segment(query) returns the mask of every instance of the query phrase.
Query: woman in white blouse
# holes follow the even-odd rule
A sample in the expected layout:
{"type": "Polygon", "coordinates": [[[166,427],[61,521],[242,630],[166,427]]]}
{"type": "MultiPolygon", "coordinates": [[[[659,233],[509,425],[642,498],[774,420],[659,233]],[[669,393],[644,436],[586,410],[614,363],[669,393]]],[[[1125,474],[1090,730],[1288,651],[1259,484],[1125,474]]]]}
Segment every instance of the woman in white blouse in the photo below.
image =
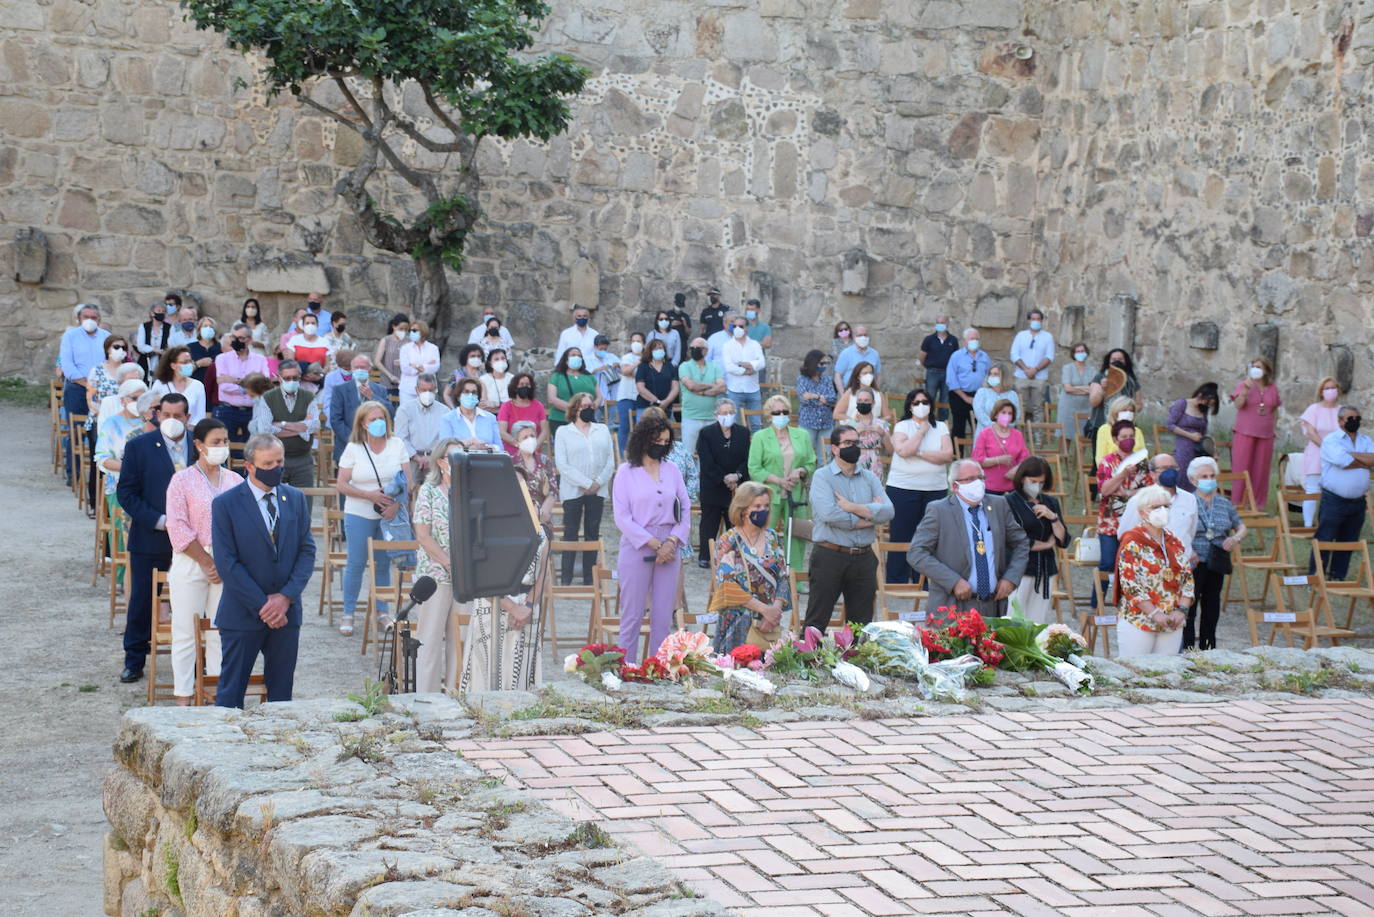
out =
{"type": "Polygon", "coordinates": [[[409,339],[401,348],[399,356],[400,370],[400,398],[402,405],[416,398],[416,380],[420,373],[437,373],[440,365],[440,354],[437,346],[428,340],[429,327],[422,319],[410,322],[409,339]]]}
{"type": "MultiPolygon", "coordinates": [[[[905,397],[901,419],[891,431],[893,455],[886,484],[886,493],[893,502],[895,513],[890,526],[890,539],[895,542],[910,542],[929,505],[947,494],[947,469],[954,456],[953,443],[946,425],[932,417],[933,399],[925,389],[914,389],[905,397]]],[[[914,581],[915,575],[904,554],[895,551],[887,556],[886,582],[900,584],[914,581]]]]}
{"type": "MultiPolygon", "coordinates": [[[[569,422],[559,427],[555,436],[555,463],[559,476],[559,494],[564,513],[564,540],[598,541],[606,491],[614,472],[614,462],[611,436],[607,425],[594,422],[595,402],[592,396],[580,392],[570,396],[567,413],[569,422]]],[[[561,585],[571,585],[575,558],[573,552],[562,552],[561,585]]],[[[582,576],[584,585],[591,585],[596,552],[583,552],[582,576]]]]}
{"type": "Polygon", "coordinates": [[[193,378],[195,367],[192,355],[186,345],[177,345],[166,350],[154,371],[154,381],[149,390],[159,395],[175,392],[186,397],[188,404],[188,425],[193,426],[207,415],[206,394],[203,383],[193,378]]]}
{"type": "Polygon", "coordinates": [[[480,407],[495,415],[499,410],[501,405],[510,400],[509,385],[511,377],[509,371],[509,361],[507,352],[501,348],[495,348],[488,353],[485,363],[487,371],[480,376],[479,380],[483,390],[480,407]]]}

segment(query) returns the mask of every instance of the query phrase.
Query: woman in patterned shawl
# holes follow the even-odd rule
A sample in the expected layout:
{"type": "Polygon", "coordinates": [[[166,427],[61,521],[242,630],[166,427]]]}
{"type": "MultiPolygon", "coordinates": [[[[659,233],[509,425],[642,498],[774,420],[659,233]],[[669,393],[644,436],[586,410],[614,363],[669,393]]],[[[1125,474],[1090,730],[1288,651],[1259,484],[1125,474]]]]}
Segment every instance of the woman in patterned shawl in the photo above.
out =
{"type": "Polygon", "coordinates": [[[790,614],[792,602],[783,539],[768,525],[772,496],[770,487],[756,482],[743,482],[738,485],[728,513],[732,527],[717,544],[715,578],[710,610],[721,613],[713,648],[719,654],[724,654],[747,642],[766,650],[783,635],[785,618],[790,614]]]}

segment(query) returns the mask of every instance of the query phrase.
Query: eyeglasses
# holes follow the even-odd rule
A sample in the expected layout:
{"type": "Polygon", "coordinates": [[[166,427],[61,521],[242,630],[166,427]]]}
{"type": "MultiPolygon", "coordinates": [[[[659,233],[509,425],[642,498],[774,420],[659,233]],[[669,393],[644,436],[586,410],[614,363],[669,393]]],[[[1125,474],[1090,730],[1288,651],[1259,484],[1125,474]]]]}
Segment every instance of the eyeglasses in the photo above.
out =
{"type": "Polygon", "coordinates": [[[982,475],[971,477],[961,477],[956,479],[956,483],[961,484],[984,480],[982,475]]]}
{"type": "Polygon", "coordinates": [[[787,410],[775,410],[770,412],[772,416],[788,416],[791,412],[787,410]]]}
{"type": "Polygon", "coordinates": [[[925,405],[929,406],[930,402],[926,400],[916,400],[912,402],[913,406],[925,405]]]}

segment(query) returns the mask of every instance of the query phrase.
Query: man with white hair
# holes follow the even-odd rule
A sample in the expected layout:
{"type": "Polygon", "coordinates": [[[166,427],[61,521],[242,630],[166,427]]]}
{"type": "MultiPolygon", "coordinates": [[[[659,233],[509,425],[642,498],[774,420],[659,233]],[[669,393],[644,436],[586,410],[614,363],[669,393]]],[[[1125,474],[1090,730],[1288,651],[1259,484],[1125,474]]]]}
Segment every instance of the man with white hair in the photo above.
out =
{"type": "Polygon", "coordinates": [[[974,328],[966,328],[962,335],[964,346],[950,357],[946,369],[946,383],[948,387],[951,412],[953,419],[953,435],[956,439],[965,437],[969,424],[974,396],[985,381],[991,366],[990,358],[981,349],[980,332],[974,328]]]}
{"type": "MultiPolygon", "coordinates": [[[[1190,563],[1195,559],[1192,548],[1198,525],[1198,502],[1196,496],[1177,486],[1182,476],[1171,453],[1158,453],[1149,462],[1150,470],[1156,482],[1171,494],[1169,520],[1166,528],[1177,536],[1188,552],[1190,563]]],[[[1123,533],[1138,526],[1141,518],[1140,505],[1141,492],[1137,491],[1126,504],[1119,521],[1118,531],[1123,533]]]]}
{"type": "Polygon", "coordinates": [[[952,495],[930,504],[913,538],[907,556],[909,565],[928,579],[929,597],[925,607],[932,609],[951,606],[963,611],[974,608],[985,616],[1005,614],[1007,600],[1020,583],[1029,559],[1029,539],[1003,497],[985,493],[984,470],[978,462],[966,459],[953,461],[948,472],[952,495]]]}

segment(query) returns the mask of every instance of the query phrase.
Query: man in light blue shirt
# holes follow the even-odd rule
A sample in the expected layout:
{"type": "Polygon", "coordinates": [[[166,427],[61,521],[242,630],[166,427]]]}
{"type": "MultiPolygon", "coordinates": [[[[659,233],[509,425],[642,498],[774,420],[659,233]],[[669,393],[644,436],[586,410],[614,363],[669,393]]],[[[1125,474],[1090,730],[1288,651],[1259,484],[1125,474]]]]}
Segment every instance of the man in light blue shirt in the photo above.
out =
{"type": "MultiPolygon", "coordinates": [[[[1366,495],[1370,487],[1370,468],[1374,466],[1374,440],[1359,431],[1362,419],[1357,408],[1347,405],[1341,407],[1338,413],[1339,429],[1326,435],[1321,443],[1321,498],[1315,535],[1315,541],[1354,542],[1359,540],[1366,516],[1366,495]]],[[[1331,552],[1324,557],[1324,569],[1329,580],[1344,580],[1348,572],[1350,552],[1331,552]]],[[[1309,575],[1315,572],[1315,556],[1309,559],[1309,575]]]]}
{"type": "Polygon", "coordinates": [[[1054,339],[1050,332],[1043,329],[1044,315],[1040,309],[1033,309],[1028,315],[1028,328],[1018,332],[1013,341],[1010,351],[1010,358],[1014,366],[1013,388],[1019,399],[1026,421],[1035,422],[1043,419],[1042,406],[1045,402],[1050,370],[1054,357],[1054,339]]]}
{"type": "Polygon", "coordinates": [[[857,430],[845,423],[833,428],[830,439],[831,461],[814,472],[809,489],[813,523],[813,547],[809,570],[810,589],[804,625],[825,632],[838,599],[843,596],[847,621],[862,625],[872,622],[877,589],[878,559],[872,549],[876,526],[894,518],[894,505],[875,473],[857,466],[861,454],[857,430]]]}
{"type": "Polygon", "coordinates": [[[953,434],[955,438],[964,438],[971,414],[974,396],[984,383],[991,365],[989,356],[981,350],[980,332],[974,328],[965,328],[962,337],[965,346],[950,357],[946,371],[946,381],[950,395],[950,405],[954,423],[953,434]]]}
{"type": "MultiPolygon", "coordinates": [[[[59,352],[60,364],[65,381],[63,392],[63,406],[68,416],[87,415],[90,411],[87,394],[87,376],[105,359],[104,342],[110,335],[109,331],[100,327],[100,307],[93,304],[80,304],[74,310],[76,325],[67,329],[62,335],[59,352]]],[[[68,483],[73,474],[71,442],[69,438],[64,441],[68,483]]],[[[87,430],[87,435],[93,437],[93,432],[87,430]]]]}
{"type": "Polygon", "coordinates": [[[872,364],[875,377],[871,385],[865,385],[866,388],[880,389],[881,363],[880,353],[869,345],[869,336],[867,326],[857,325],[854,329],[854,341],[842,351],[836,361],[834,369],[836,389],[841,392],[849,384],[851,371],[860,363],[865,362],[872,364]]]}

